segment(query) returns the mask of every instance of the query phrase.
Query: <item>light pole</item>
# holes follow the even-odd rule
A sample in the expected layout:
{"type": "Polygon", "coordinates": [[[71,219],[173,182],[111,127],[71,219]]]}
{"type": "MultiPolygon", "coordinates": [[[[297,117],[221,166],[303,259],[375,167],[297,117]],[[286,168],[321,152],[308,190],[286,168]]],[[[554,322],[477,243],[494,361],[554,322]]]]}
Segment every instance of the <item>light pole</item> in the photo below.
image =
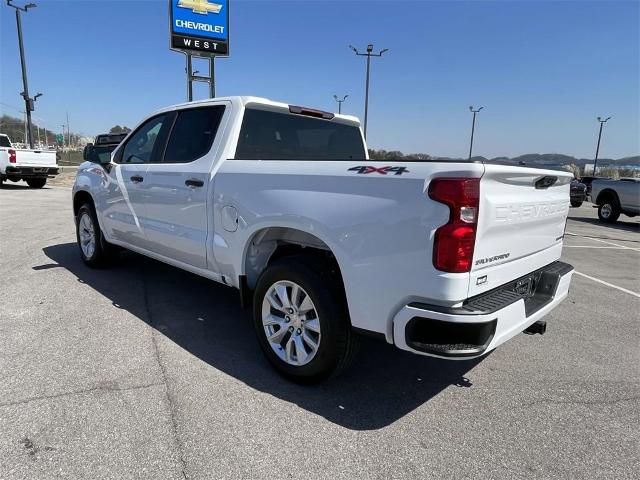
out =
{"type": "Polygon", "coordinates": [[[23,92],[20,93],[25,102],[25,107],[27,119],[27,129],[29,148],[34,149],[33,140],[32,124],[31,117],[31,113],[34,109],[34,103],[35,99],[30,98],[29,96],[25,57],[22,37],[21,16],[21,12],[27,12],[29,8],[33,8],[37,5],[33,3],[28,3],[23,8],[12,4],[12,0],[7,0],[7,5],[15,9],[18,37],[21,64],[23,83],[23,92]]]}
{"type": "Polygon", "coordinates": [[[344,95],[344,96],[341,100],[337,95],[333,95],[334,98],[338,104],[338,113],[341,114],[341,106],[343,102],[347,99],[349,95],[344,95]]]}
{"type": "Polygon", "coordinates": [[[595,156],[593,173],[594,177],[596,174],[596,170],[599,153],[599,151],[601,139],[603,129],[603,125],[612,117],[610,116],[602,120],[602,117],[597,117],[598,122],[600,123],[598,139],[597,143],[597,147],[595,156]]]}
{"type": "Polygon", "coordinates": [[[371,57],[381,57],[389,49],[384,49],[377,53],[373,53],[373,44],[369,44],[366,49],[366,53],[360,53],[354,46],[350,45],[349,46],[355,53],[358,56],[367,56],[366,71],[366,77],[365,100],[364,125],[364,134],[365,140],[367,135],[368,111],[369,84],[370,72],[370,65],[371,57]]]}
{"type": "Polygon", "coordinates": [[[472,150],[473,146],[474,134],[476,118],[476,114],[484,108],[485,107],[481,107],[476,110],[475,110],[473,106],[469,106],[469,110],[473,113],[472,128],[471,132],[470,145],[469,155],[468,159],[471,160],[472,156],[472,150]]]}

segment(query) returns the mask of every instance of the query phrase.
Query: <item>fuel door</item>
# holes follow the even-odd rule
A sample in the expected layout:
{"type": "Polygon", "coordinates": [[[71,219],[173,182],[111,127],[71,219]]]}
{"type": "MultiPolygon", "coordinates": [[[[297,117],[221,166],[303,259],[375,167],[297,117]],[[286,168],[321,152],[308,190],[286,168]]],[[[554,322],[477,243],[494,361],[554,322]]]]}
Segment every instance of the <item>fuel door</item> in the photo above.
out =
{"type": "Polygon", "coordinates": [[[238,213],[236,208],[232,206],[224,206],[222,210],[222,225],[225,230],[229,232],[236,232],[238,225],[238,213]]]}

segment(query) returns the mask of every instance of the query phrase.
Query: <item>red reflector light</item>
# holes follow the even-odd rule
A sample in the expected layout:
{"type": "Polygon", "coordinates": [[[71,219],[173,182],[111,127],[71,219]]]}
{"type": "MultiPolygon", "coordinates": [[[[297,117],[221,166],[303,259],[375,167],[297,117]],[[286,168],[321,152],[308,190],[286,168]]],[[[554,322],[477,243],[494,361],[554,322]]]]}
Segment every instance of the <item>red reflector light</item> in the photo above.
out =
{"type": "Polygon", "coordinates": [[[8,150],[9,158],[9,163],[16,163],[16,152],[14,149],[10,149],[8,150]]]}
{"type": "Polygon", "coordinates": [[[480,178],[435,178],[429,185],[428,194],[430,198],[449,207],[450,214],[448,223],[438,228],[435,235],[434,244],[433,262],[436,269],[443,271],[455,273],[469,272],[471,269],[476,235],[479,200],[479,190],[480,178]]]}
{"type": "Polygon", "coordinates": [[[329,119],[329,120],[334,118],[334,113],[322,111],[299,106],[290,105],[289,108],[290,113],[298,114],[303,115],[309,116],[317,118],[329,119]]]}

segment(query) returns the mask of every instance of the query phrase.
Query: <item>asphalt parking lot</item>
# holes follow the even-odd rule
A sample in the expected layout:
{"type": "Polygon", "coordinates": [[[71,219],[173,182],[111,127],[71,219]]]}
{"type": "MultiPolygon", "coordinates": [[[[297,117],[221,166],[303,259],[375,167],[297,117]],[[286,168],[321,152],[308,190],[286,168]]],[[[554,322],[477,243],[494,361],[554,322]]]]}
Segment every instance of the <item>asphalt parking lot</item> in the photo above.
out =
{"type": "Polygon", "coordinates": [[[319,387],[301,387],[286,382],[270,368],[260,351],[246,312],[240,309],[236,291],[128,252],[110,269],[96,271],[83,266],[76,249],[69,188],[52,187],[37,191],[12,183],[0,189],[0,479],[98,478],[191,479],[220,478],[616,478],[636,478],[640,467],[640,221],[624,217],[614,226],[601,225],[591,204],[570,211],[563,259],[576,267],[570,297],[548,317],[545,336],[520,335],[481,360],[450,362],[415,356],[367,339],[349,372],[319,387]]]}

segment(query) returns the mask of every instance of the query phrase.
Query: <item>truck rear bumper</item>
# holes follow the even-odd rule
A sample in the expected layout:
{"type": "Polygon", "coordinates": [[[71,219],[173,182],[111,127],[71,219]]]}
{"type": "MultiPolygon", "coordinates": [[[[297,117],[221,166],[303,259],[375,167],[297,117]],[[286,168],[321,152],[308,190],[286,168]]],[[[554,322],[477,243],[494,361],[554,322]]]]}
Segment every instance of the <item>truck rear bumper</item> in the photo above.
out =
{"type": "Polygon", "coordinates": [[[393,321],[394,343],[398,348],[419,354],[447,358],[474,358],[485,354],[524,330],[547,314],[567,297],[573,270],[571,265],[557,261],[542,268],[490,291],[469,299],[459,307],[443,307],[416,302],[406,305],[395,316],[393,321]]]}
{"type": "Polygon", "coordinates": [[[59,173],[59,167],[40,167],[36,166],[32,167],[22,166],[6,166],[5,177],[26,178],[32,178],[37,177],[39,178],[55,176],[59,173]]]}

